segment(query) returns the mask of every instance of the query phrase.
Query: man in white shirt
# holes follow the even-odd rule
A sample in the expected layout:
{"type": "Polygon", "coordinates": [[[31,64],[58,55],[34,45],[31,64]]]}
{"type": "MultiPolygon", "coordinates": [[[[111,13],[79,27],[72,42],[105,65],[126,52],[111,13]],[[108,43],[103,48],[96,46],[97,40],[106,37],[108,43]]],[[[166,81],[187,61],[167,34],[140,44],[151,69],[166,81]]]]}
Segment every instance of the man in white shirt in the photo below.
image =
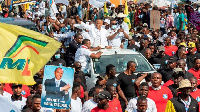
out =
{"type": "Polygon", "coordinates": [[[102,53],[103,52],[97,52],[96,54],[91,52],[90,50],[91,46],[91,43],[89,39],[84,39],[82,42],[82,46],[76,51],[75,56],[75,61],[79,61],[81,63],[82,67],[81,71],[82,70],[85,74],[86,73],[89,67],[89,64],[88,66],[90,58],[100,58],[100,57],[102,53]]]}
{"type": "Polygon", "coordinates": [[[116,20],[114,19],[113,18],[110,22],[109,37],[108,35],[109,44],[110,46],[119,48],[121,44],[122,39],[129,39],[129,35],[127,34],[123,28],[118,26],[116,20]]]}
{"type": "Polygon", "coordinates": [[[80,26],[89,31],[89,34],[91,38],[90,42],[91,40],[92,47],[96,47],[101,46],[103,48],[110,48],[110,46],[108,46],[108,43],[107,38],[109,34],[107,30],[104,28],[102,28],[103,22],[101,19],[97,19],[95,22],[95,24],[88,25],[84,23],[81,21],[80,21],[79,17],[76,17],[76,19],[80,25],[80,26]]]}
{"type": "Polygon", "coordinates": [[[0,83],[0,97],[5,98],[7,101],[11,96],[11,94],[5,91],[3,91],[4,86],[5,88],[5,83],[0,83]]]}
{"type": "Polygon", "coordinates": [[[13,84],[12,86],[13,94],[8,100],[12,102],[12,104],[13,104],[20,110],[22,110],[25,105],[26,105],[26,101],[27,99],[23,97],[21,93],[22,91],[22,85],[20,84],[13,84]]]}
{"type": "Polygon", "coordinates": [[[39,2],[39,10],[41,13],[41,15],[45,15],[45,2],[41,0],[39,0],[40,4],[39,2]]]}
{"type": "Polygon", "coordinates": [[[73,86],[72,90],[71,103],[71,108],[70,112],[81,112],[82,108],[82,103],[80,98],[78,97],[81,95],[80,84],[76,83],[74,83],[73,86]]]}
{"type": "Polygon", "coordinates": [[[96,95],[98,95],[100,91],[104,91],[102,87],[98,86],[96,86],[95,88],[94,86],[93,96],[94,97],[90,99],[84,103],[82,110],[82,112],[91,112],[92,109],[98,106],[96,105],[98,104],[96,95]]]}
{"type": "MultiPolygon", "coordinates": [[[[147,97],[149,91],[149,87],[147,83],[144,82],[140,84],[139,89],[139,96],[147,97]]],[[[137,104],[136,106],[138,97],[135,98],[131,99],[128,104],[126,110],[128,112],[132,112],[136,110],[137,110],[137,104]]],[[[155,103],[152,99],[148,98],[145,99],[147,99],[147,103],[148,107],[146,111],[147,112],[157,112],[157,109],[155,103]]]]}
{"type": "Polygon", "coordinates": [[[37,5],[35,8],[35,12],[33,12],[33,15],[32,20],[36,19],[35,18],[35,16],[36,14],[38,18],[39,17],[42,15],[40,11],[38,10],[39,8],[37,5]]]}

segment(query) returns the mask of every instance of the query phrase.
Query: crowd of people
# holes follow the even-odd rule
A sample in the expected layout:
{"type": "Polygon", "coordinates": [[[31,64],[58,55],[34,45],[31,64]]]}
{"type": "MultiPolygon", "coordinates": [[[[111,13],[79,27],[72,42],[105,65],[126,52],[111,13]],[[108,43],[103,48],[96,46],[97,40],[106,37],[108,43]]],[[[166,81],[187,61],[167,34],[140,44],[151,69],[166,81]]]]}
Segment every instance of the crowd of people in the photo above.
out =
{"type": "Polygon", "coordinates": [[[42,88],[42,84],[44,73],[44,67],[33,77],[37,84],[31,86],[16,84],[0,84],[0,96],[6,98],[10,101],[20,110],[24,112],[68,111],[73,112],[199,112],[200,110],[200,47],[200,19],[197,4],[189,2],[180,5],[174,4],[170,6],[159,7],[146,3],[135,4],[132,2],[128,2],[129,15],[124,15],[125,5],[114,6],[116,4],[106,3],[106,7],[109,13],[105,15],[105,7],[100,8],[94,7],[83,0],[71,0],[68,5],[57,3],[56,6],[58,13],[49,14],[49,8],[51,7],[47,1],[38,0],[32,9],[24,11],[22,6],[11,8],[2,4],[2,17],[25,18],[35,23],[37,31],[59,41],[62,45],[59,50],[55,53],[47,64],[50,65],[73,67],[75,71],[74,76],[74,84],[72,87],[71,104],[71,108],[67,110],[44,108],[40,107],[42,88]],[[114,65],[110,64],[106,66],[106,72],[99,75],[95,84],[89,91],[86,82],[87,73],[89,68],[89,58],[100,58],[103,52],[99,51],[101,49],[130,49],[140,53],[144,56],[151,65],[158,71],[154,73],[136,74],[137,65],[133,60],[129,60],[126,70],[118,75],[114,65]],[[159,29],[150,28],[150,10],[155,10],[160,12],[159,29]],[[130,19],[131,27],[123,21],[127,16],[130,19]],[[96,54],[92,51],[98,51],[96,54]]]}

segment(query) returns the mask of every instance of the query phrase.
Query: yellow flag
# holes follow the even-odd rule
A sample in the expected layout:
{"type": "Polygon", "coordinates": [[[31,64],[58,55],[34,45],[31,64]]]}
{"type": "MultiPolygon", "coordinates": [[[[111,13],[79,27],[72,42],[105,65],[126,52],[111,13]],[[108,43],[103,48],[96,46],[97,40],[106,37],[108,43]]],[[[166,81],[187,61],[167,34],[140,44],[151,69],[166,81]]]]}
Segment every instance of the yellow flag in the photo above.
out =
{"type": "Polygon", "coordinates": [[[131,25],[129,15],[128,9],[127,0],[125,3],[125,7],[124,14],[128,17],[124,18],[124,22],[128,24],[129,30],[131,27],[131,25]]]}
{"type": "Polygon", "coordinates": [[[104,4],[104,17],[109,17],[108,10],[106,5],[106,1],[104,4]]]}
{"type": "Polygon", "coordinates": [[[4,23],[0,23],[0,40],[1,38],[0,44],[1,48],[0,49],[0,83],[16,83],[20,84],[31,85],[35,84],[33,77],[49,60],[61,45],[62,44],[58,42],[52,38],[49,37],[39,33],[19,26],[6,24],[4,23]]]}

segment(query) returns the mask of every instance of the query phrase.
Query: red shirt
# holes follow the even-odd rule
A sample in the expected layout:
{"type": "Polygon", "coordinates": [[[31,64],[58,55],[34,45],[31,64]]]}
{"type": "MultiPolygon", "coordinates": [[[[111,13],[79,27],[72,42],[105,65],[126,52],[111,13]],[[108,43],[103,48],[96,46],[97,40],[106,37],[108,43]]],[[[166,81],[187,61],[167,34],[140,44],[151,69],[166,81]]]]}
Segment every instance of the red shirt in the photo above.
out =
{"type": "Polygon", "coordinates": [[[171,80],[168,80],[167,82],[163,84],[163,86],[167,86],[166,87],[175,83],[171,80]]]}
{"type": "MultiPolygon", "coordinates": [[[[28,86],[26,85],[22,85],[22,92],[21,93],[23,97],[27,98],[30,94],[30,90],[28,86]]],[[[2,89],[5,91],[11,94],[13,94],[12,88],[12,84],[6,83],[4,88],[2,89]]]]}
{"type": "Polygon", "coordinates": [[[80,85],[81,94],[80,98],[83,98],[84,96],[84,90],[82,86],[80,85]]]}
{"type": "MultiPolygon", "coordinates": [[[[116,100],[115,99],[113,99],[114,101],[109,101],[109,108],[105,110],[104,109],[100,109],[100,108],[96,107],[92,109],[91,112],[122,112],[122,108],[121,111],[120,111],[121,110],[116,107],[117,105],[116,104],[117,104],[117,99],[116,100]],[[116,106],[115,105],[116,105],[116,106]]],[[[119,100],[118,100],[119,101],[119,100]]],[[[121,105],[120,106],[121,106],[121,105]]]]}
{"type": "Polygon", "coordinates": [[[200,84],[200,70],[197,70],[193,68],[192,68],[189,70],[187,71],[191,73],[197,78],[198,84],[200,84]]]}
{"type": "Polygon", "coordinates": [[[122,112],[122,110],[120,102],[117,98],[112,99],[114,100],[109,101],[109,106],[111,106],[117,109],[118,111],[115,112],[122,112]]]}
{"type": "MultiPolygon", "coordinates": [[[[200,89],[195,90],[197,91],[191,92],[190,96],[191,95],[194,99],[196,99],[199,105],[200,105],[200,93],[200,89]]],[[[199,112],[200,110],[200,106],[199,107],[199,112]]]]}
{"type": "Polygon", "coordinates": [[[175,54],[176,54],[177,49],[178,51],[178,47],[173,45],[169,46],[165,46],[165,54],[169,55],[170,56],[174,55],[175,54]]]}
{"type": "Polygon", "coordinates": [[[157,108],[157,112],[164,112],[168,101],[169,99],[173,98],[173,96],[170,89],[167,87],[163,86],[162,85],[160,90],[153,90],[153,89],[151,86],[149,89],[148,98],[152,99],[155,103],[157,108]]]}

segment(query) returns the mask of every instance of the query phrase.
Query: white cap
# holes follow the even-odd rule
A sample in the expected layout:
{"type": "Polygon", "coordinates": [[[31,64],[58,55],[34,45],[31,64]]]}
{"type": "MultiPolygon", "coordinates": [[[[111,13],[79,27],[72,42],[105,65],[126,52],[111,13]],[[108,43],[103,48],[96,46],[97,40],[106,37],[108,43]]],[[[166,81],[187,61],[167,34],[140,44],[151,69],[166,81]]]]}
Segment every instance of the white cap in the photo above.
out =
{"type": "Polygon", "coordinates": [[[115,7],[115,4],[111,4],[110,8],[111,7],[115,7]]]}
{"type": "Polygon", "coordinates": [[[39,8],[37,5],[35,8],[39,8]]]}
{"type": "Polygon", "coordinates": [[[106,19],[103,21],[107,23],[110,24],[110,20],[109,19],[106,19]]]}

